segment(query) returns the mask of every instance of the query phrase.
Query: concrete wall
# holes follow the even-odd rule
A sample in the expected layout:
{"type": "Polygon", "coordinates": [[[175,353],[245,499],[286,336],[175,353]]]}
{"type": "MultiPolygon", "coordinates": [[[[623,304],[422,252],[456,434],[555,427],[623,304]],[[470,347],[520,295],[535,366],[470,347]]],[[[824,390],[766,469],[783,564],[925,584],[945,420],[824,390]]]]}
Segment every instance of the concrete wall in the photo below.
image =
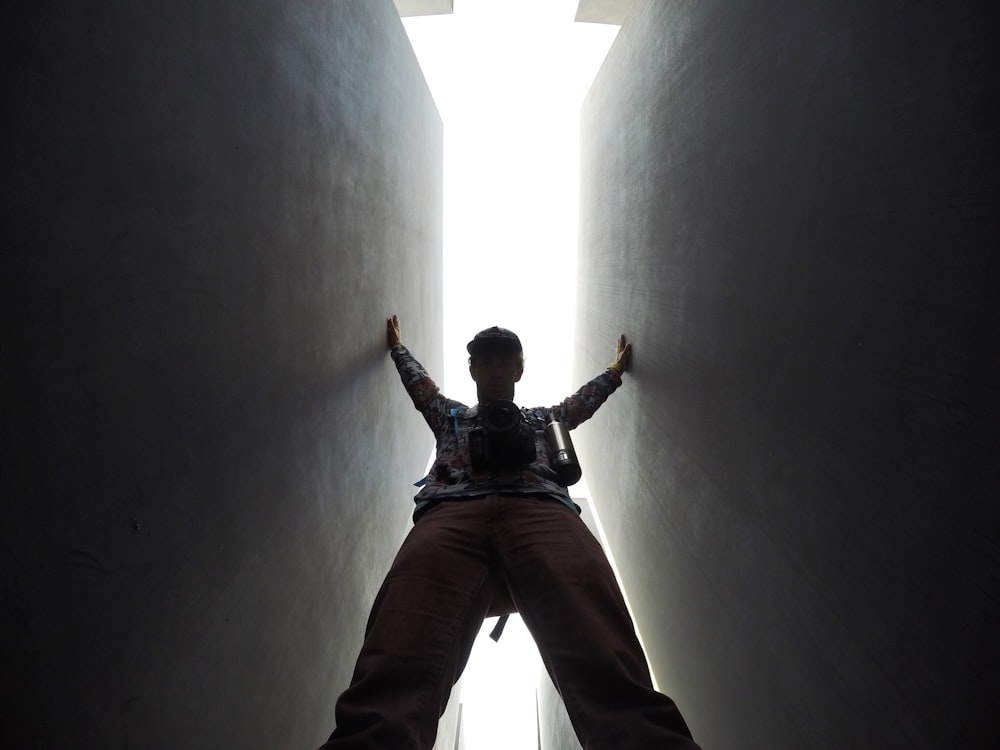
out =
{"type": "Polygon", "coordinates": [[[635,343],[634,372],[576,442],[662,688],[676,699],[701,743],[712,750],[983,747],[995,728],[998,525],[998,237],[997,72],[994,13],[988,3],[669,2],[645,0],[619,35],[584,108],[577,381],[607,362],[615,333],[626,331],[635,343]]]}
{"type": "Polygon", "coordinates": [[[305,748],[317,746],[332,731],[334,698],[348,683],[372,598],[412,511],[410,482],[422,475],[431,437],[409,404],[385,349],[384,316],[399,312],[407,341],[431,369],[440,370],[442,125],[391,1],[93,2],[34,0],[0,6],[3,65],[3,370],[2,695],[5,743],[12,747],[149,748],[305,748]]]}

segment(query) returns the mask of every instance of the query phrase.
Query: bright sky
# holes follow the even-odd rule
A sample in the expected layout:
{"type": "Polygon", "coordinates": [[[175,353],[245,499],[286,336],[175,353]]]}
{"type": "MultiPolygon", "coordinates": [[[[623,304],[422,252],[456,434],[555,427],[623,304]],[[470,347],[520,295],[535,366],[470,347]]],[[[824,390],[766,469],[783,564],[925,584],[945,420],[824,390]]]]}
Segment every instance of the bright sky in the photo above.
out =
{"type": "Polygon", "coordinates": [[[573,23],[577,0],[456,0],[453,15],[406,18],[404,23],[444,123],[444,259],[445,371],[437,376],[450,397],[469,402],[475,399],[474,385],[468,375],[465,345],[477,331],[497,324],[516,331],[523,342],[527,370],[517,392],[518,401],[527,405],[551,404],[570,393],[574,327],[578,198],[577,177],[579,112],[582,101],[619,28],[612,25],[573,23]]]}
{"type": "MultiPolygon", "coordinates": [[[[512,329],[521,337],[526,359],[525,375],[516,392],[516,401],[526,406],[555,404],[580,385],[571,383],[576,279],[579,109],[619,27],[573,22],[578,0],[456,0],[453,15],[406,18],[404,24],[444,122],[444,260],[445,370],[436,376],[448,396],[473,404],[476,390],[468,374],[465,344],[478,331],[496,324],[512,329]]],[[[542,668],[533,641],[519,618],[513,616],[498,644],[486,637],[494,621],[485,623],[462,682],[464,746],[481,750],[536,747],[535,691],[542,668]]]]}

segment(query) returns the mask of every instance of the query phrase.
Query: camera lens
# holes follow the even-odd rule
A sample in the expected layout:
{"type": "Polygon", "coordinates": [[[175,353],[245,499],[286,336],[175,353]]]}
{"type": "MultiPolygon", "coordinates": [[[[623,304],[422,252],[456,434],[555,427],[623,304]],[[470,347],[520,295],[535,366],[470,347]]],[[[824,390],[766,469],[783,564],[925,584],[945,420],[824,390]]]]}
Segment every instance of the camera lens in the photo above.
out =
{"type": "Polygon", "coordinates": [[[513,402],[507,401],[493,401],[484,411],[482,415],[482,424],[485,430],[494,434],[502,434],[514,431],[520,423],[522,418],[521,412],[513,402]]]}

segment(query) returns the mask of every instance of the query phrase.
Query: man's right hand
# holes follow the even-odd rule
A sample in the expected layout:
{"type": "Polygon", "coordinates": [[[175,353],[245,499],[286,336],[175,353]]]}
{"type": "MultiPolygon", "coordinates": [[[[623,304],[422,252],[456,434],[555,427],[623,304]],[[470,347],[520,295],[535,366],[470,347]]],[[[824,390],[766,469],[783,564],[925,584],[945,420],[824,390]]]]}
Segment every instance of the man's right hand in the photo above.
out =
{"type": "Polygon", "coordinates": [[[393,347],[402,343],[401,338],[400,325],[398,317],[395,314],[387,320],[387,342],[388,348],[392,349],[393,347]]]}

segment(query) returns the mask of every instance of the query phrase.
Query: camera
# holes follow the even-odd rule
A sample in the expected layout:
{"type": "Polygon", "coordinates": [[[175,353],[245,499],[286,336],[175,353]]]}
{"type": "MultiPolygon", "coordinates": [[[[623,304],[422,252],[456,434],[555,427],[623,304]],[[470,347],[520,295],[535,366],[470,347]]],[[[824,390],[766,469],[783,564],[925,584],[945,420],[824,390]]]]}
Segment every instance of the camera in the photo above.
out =
{"type": "Polygon", "coordinates": [[[480,424],[469,432],[469,447],[472,466],[477,471],[488,471],[494,474],[501,474],[515,471],[535,461],[537,457],[534,428],[525,423],[521,410],[512,401],[498,400],[485,405],[480,414],[480,424]]]}

